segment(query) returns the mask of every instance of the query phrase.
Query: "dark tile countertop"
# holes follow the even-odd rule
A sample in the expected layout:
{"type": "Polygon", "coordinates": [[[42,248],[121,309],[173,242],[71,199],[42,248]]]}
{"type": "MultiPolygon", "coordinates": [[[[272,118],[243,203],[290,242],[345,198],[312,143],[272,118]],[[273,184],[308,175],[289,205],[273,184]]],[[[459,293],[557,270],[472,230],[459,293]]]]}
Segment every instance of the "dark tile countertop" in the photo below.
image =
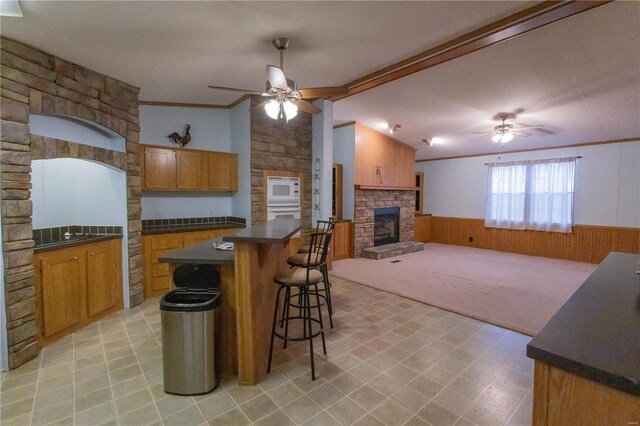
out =
{"type": "Polygon", "coordinates": [[[142,235],[153,235],[169,233],[190,232],[221,229],[242,229],[246,226],[239,224],[221,224],[206,223],[202,224],[169,225],[152,226],[143,227],[142,231],[142,235]]]}
{"type": "Polygon", "coordinates": [[[107,235],[101,235],[78,237],[73,237],[67,240],[36,245],[34,248],[34,253],[39,253],[44,252],[88,244],[98,242],[114,239],[118,239],[122,238],[122,235],[116,234],[109,234],[107,235]]]}
{"type": "Polygon", "coordinates": [[[636,271],[639,266],[640,256],[632,254],[612,252],[534,338],[527,346],[527,356],[555,367],[624,392],[640,396],[640,278],[636,271]]]}

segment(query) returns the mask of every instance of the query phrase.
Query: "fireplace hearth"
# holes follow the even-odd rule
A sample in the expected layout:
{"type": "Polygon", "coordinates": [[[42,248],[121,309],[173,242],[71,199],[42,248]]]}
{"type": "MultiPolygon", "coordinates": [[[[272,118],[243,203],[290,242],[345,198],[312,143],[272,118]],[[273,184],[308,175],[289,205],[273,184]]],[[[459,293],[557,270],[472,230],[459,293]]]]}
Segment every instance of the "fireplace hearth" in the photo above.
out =
{"type": "Polygon", "coordinates": [[[400,207],[386,207],[382,208],[374,208],[374,246],[376,247],[399,242],[400,233],[399,229],[400,207]]]}

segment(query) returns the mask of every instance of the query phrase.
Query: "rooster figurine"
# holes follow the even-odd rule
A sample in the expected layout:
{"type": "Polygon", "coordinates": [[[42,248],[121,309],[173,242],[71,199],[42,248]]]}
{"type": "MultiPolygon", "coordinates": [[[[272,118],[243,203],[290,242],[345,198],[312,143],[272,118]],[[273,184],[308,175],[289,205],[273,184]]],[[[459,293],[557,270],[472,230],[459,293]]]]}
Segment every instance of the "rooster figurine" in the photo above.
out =
{"type": "Polygon", "coordinates": [[[185,127],[185,132],[183,136],[180,136],[180,134],[174,131],[171,135],[166,136],[171,139],[173,143],[181,145],[183,147],[185,147],[191,140],[190,129],[191,127],[188,123],[185,127]]]}

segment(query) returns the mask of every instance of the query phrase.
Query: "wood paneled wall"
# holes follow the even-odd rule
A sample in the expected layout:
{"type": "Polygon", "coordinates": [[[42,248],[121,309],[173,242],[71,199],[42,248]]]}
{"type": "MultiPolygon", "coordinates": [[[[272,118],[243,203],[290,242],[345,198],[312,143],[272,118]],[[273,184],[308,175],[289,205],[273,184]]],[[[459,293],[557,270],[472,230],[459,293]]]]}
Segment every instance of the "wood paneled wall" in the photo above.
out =
{"type": "Polygon", "coordinates": [[[612,251],[640,254],[640,228],[628,228],[587,225],[574,225],[572,233],[564,233],[524,230],[516,230],[489,228],[484,227],[484,219],[418,216],[416,223],[416,237],[418,241],[458,245],[546,257],[595,263],[599,263],[612,251]]]}

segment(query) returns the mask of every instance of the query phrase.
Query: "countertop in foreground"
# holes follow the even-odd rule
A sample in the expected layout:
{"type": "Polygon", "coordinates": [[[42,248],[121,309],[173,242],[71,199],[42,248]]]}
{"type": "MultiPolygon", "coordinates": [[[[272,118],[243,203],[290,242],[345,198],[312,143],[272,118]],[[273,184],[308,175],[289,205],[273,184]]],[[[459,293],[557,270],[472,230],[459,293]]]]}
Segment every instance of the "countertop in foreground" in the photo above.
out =
{"type": "Polygon", "coordinates": [[[636,272],[640,261],[640,255],[621,253],[610,253],[600,265],[527,346],[527,356],[563,370],[622,391],[640,396],[640,278],[636,272]]]}

